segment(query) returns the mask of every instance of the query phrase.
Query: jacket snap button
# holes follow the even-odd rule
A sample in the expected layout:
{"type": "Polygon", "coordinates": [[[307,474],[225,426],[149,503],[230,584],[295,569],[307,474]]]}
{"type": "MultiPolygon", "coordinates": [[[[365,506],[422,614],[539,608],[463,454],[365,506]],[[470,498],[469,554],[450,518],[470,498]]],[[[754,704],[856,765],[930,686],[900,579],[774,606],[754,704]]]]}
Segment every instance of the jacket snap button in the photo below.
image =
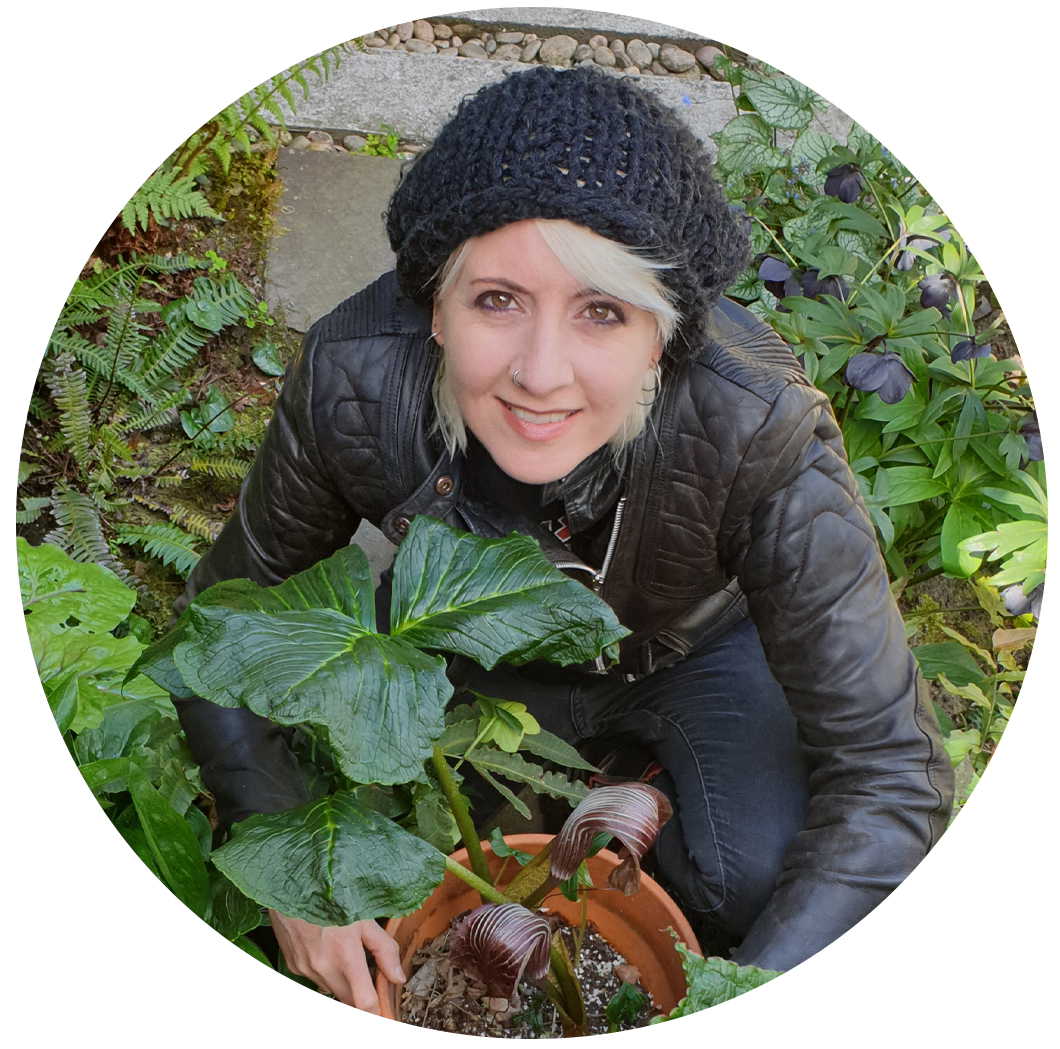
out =
{"type": "Polygon", "coordinates": [[[393,527],[397,533],[403,536],[406,534],[410,523],[407,517],[399,517],[394,522],[393,527]]]}
{"type": "Polygon", "coordinates": [[[436,483],[436,490],[438,494],[445,496],[450,494],[453,489],[453,482],[451,478],[447,476],[441,476],[436,483]]]}

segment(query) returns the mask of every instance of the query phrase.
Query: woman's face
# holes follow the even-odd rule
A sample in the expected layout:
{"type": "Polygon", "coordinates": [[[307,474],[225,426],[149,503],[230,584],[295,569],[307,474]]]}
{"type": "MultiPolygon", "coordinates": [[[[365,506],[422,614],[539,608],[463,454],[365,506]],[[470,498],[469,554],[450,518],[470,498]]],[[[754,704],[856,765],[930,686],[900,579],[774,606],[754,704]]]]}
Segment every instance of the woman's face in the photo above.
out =
{"type": "Polygon", "coordinates": [[[652,381],[648,376],[661,351],[655,318],[648,312],[582,285],[559,264],[531,221],[520,221],[471,240],[462,268],[434,309],[434,330],[445,355],[446,376],[465,423],[509,476],[526,483],[543,483],[562,478],[591,453],[605,444],[617,431],[638,402],[651,395],[652,381]]]}

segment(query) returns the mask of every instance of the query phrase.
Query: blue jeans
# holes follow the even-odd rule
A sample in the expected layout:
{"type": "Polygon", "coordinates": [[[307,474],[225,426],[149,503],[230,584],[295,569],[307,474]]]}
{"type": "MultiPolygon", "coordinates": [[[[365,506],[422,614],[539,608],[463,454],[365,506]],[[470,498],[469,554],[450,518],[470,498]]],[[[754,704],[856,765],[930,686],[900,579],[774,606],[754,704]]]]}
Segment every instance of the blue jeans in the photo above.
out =
{"type": "Polygon", "coordinates": [[[667,795],[675,811],[655,845],[656,869],[698,926],[719,944],[733,945],[742,939],[774,891],[786,846],[805,824],[808,769],[798,743],[796,725],[781,688],[769,672],[754,623],[745,620],[675,665],[632,684],[556,669],[498,667],[492,671],[473,670],[466,686],[485,695],[523,702],[545,728],[576,745],[592,739],[637,744],[652,754],[664,771],[651,781],[667,795]]]}

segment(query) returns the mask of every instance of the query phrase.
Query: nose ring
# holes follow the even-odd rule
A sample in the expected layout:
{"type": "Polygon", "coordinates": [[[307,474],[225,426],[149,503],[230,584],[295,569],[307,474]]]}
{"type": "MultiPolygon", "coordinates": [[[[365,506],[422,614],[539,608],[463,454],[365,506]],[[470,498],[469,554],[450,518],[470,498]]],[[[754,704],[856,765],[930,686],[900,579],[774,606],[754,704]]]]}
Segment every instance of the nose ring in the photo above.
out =
{"type": "Polygon", "coordinates": [[[514,385],[522,389],[526,389],[518,380],[518,376],[520,369],[516,369],[511,378],[514,385]]]}

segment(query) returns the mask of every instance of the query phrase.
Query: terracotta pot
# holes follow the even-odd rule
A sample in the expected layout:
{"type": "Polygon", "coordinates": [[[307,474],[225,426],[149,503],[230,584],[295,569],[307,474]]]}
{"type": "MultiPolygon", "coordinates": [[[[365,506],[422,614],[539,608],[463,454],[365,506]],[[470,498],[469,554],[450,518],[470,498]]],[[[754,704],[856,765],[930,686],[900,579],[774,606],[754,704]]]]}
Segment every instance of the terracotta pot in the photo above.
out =
{"type": "MultiPolygon", "coordinates": [[[[586,862],[595,888],[588,893],[588,919],[602,936],[639,971],[641,984],[650,994],[656,1008],[668,1013],[684,995],[686,990],[682,967],[667,927],[672,927],[681,941],[698,954],[699,944],[680,910],[656,882],[642,873],[639,893],[627,898],[616,889],[605,888],[608,874],[620,861],[613,851],[603,850],[586,862]]],[[[452,917],[481,903],[478,893],[447,871],[442,883],[417,911],[403,918],[390,919],[385,929],[399,944],[401,965],[406,973],[415,951],[448,927],[452,917]]],[[[400,989],[378,974],[375,982],[382,1015],[393,1019],[399,1016],[400,989]]],[[[581,906],[554,892],[543,905],[576,926],[581,920],[581,906]]],[[[533,854],[552,838],[548,834],[507,835],[505,841],[513,848],[533,854]]],[[[504,863],[485,842],[481,843],[489,869],[494,878],[504,863]]],[[[520,868],[514,860],[508,860],[498,887],[503,887],[520,868]]],[[[470,867],[465,849],[452,855],[457,862],[470,867]]]]}

